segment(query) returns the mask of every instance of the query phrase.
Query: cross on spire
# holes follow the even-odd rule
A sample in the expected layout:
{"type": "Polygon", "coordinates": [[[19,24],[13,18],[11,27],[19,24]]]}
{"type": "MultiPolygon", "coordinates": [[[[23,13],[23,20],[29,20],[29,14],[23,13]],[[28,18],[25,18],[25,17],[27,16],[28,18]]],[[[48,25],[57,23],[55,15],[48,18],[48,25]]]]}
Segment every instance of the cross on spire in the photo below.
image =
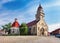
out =
{"type": "Polygon", "coordinates": [[[40,5],[39,3],[39,8],[42,9],[41,3],[40,5]]]}

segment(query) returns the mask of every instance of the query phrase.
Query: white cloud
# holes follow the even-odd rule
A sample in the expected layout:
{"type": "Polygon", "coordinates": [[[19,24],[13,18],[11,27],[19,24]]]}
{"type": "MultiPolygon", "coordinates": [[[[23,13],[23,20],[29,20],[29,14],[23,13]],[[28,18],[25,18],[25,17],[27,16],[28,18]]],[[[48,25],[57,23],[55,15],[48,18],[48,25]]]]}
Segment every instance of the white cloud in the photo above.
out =
{"type": "Polygon", "coordinates": [[[8,21],[6,22],[1,19],[0,22],[0,26],[4,25],[4,24],[8,23],[8,21]]]}
{"type": "Polygon", "coordinates": [[[4,12],[2,13],[1,13],[0,17],[2,17],[8,15],[10,13],[4,12]]]}
{"type": "Polygon", "coordinates": [[[49,29],[48,28],[49,32],[51,32],[59,28],[60,28],[60,23],[56,23],[54,24],[48,25],[49,29]]]}
{"type": "Polygon", "coordinates": [[[60,0],[56,0],[51,2],[50,2],[43,5],[45,8],[54,7],[60,6],[60,0]]]}

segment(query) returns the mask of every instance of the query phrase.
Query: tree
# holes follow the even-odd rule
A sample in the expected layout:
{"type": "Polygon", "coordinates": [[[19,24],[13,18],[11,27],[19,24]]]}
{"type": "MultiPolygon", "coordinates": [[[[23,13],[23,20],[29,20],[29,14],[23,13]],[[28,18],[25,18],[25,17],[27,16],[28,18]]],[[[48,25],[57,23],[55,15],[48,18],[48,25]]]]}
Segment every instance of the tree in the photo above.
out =
{"type": "Polygon", "coordinates": [[[28,33],[28,28],[26,24],[27,23],[22,23],[20,27],[20,34],[23,35],[27,35],[28,33]]]}
{"type": "Polygon", "coordinates": [[[7,33],[8,31],[8,35],[10,33],[11,25],[11,23],[7,23],[9,24],[6,24],[2,26],[4,31],[5,29],[7,33]]]}

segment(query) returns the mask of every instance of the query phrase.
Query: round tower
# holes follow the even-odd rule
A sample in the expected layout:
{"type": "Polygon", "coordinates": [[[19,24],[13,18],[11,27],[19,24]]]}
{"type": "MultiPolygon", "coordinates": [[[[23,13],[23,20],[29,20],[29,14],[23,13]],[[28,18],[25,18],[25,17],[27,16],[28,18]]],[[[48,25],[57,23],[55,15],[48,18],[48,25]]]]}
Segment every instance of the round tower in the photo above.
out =
{"type": "Polygon", "coordinates": [[[20,26],[17,20],[17,19],[16,17],[13,23],[12,22],[11,34],[19,34],[20,33],[19,30],[19,26],[20,26]]]}

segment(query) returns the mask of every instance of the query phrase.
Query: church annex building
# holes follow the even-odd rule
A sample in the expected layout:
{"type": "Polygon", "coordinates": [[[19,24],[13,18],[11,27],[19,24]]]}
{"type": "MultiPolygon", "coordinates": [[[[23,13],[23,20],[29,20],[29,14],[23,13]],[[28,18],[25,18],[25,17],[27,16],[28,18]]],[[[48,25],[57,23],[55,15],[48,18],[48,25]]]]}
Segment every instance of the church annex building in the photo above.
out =
{"type": "MultiPolygon", "coordinates": [[[[45,15],[44,14],[43,9],[41,5],[38,6],[40,7],[38,7],[36,15],[35,14],[36,19],[34,21],[27,23],[29,34],[33,35],[42,36],[40,35],[47,36],[48,34],[48,27],[44,19],[45,15]]],[[[19,26],[20,26],[16,18],[12,25],[11,32],[11,34],[19,34],[19,26]]]]}

